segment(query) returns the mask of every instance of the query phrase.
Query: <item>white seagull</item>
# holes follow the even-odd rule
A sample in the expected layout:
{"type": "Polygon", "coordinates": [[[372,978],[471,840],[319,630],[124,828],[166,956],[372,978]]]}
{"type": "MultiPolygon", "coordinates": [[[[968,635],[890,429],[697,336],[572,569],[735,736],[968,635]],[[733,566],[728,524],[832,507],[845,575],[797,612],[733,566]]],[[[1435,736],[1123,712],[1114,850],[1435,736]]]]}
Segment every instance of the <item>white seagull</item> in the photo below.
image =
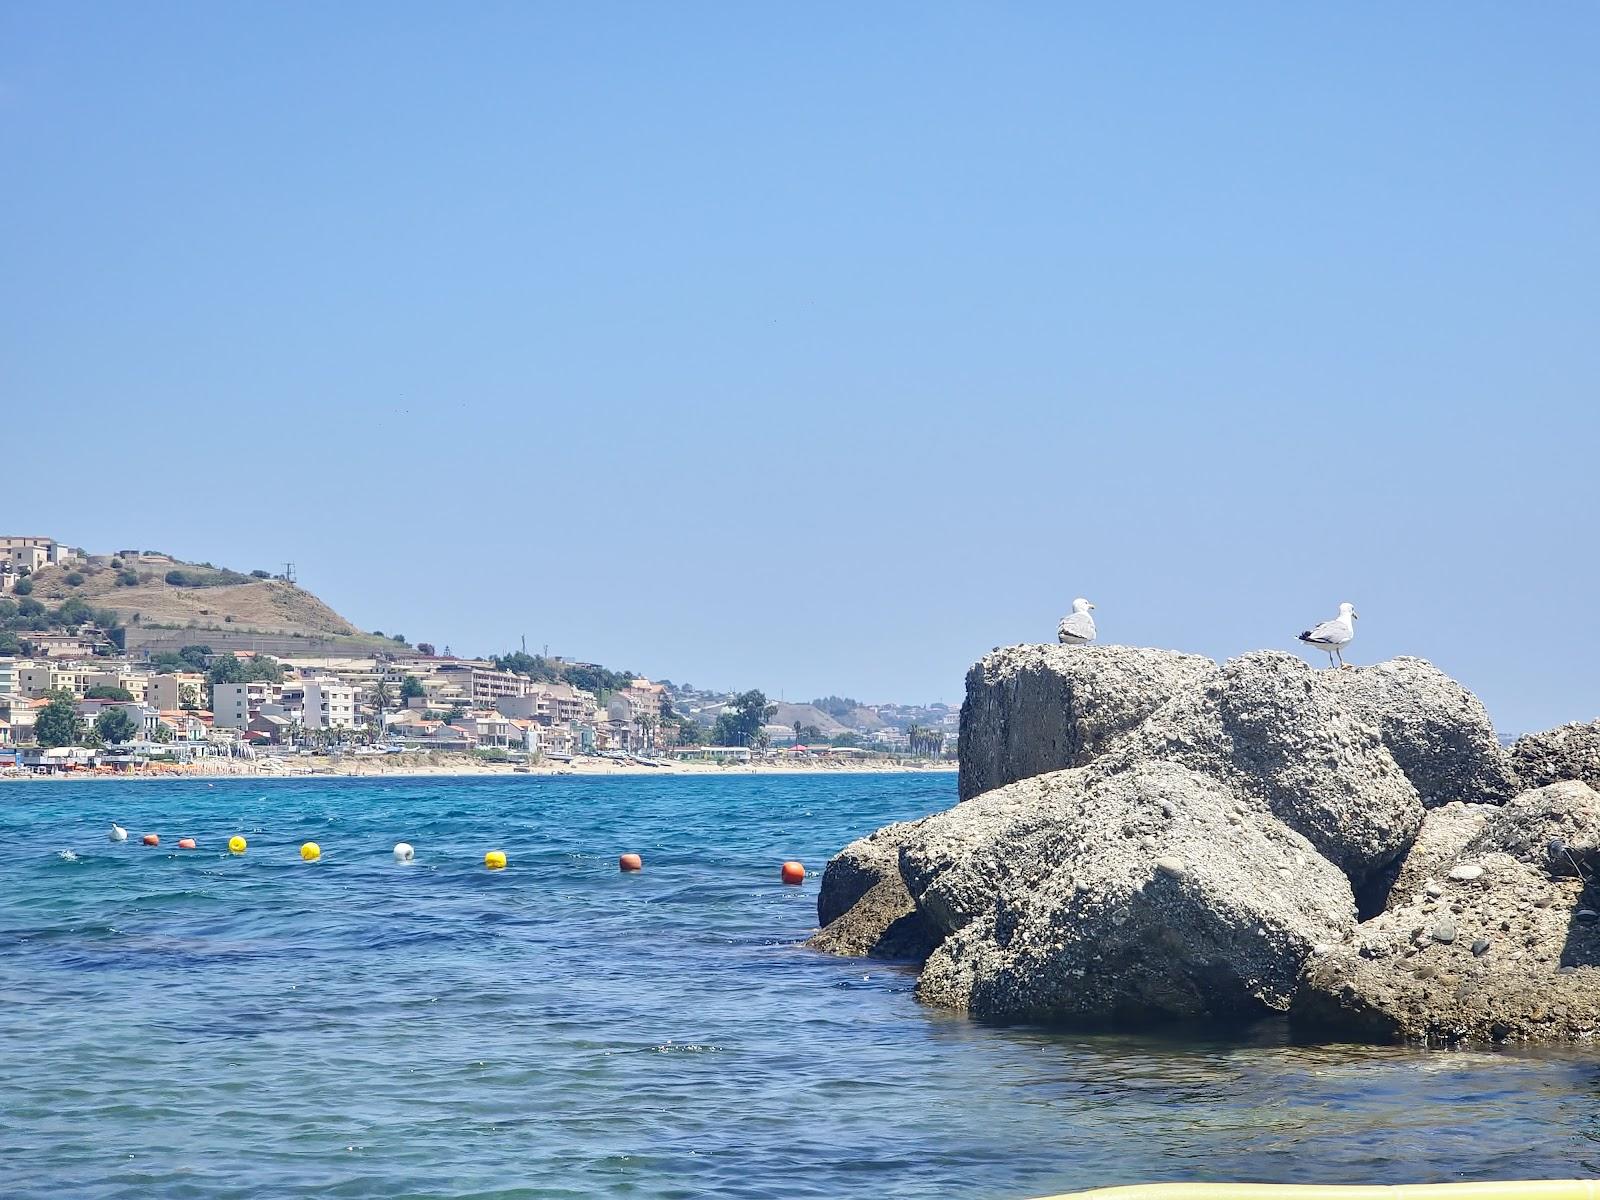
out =
{"type": "Polygon", "coordinates": [[[1064,645],[1080,645],[1092,642],[1096,637],[1096,625],[1091,613],[1096,606],[1080,596],[1072,602],[1072,611],[1062,619],[1058,627],[1058,641],[1064,645]]]}
{"type": "Polygon", "coordinates": [[[125,828],[113,822],[108,832],[108,839],[113,842],[122,842],[127,840],[127,832],[125,828]]]}
{"type": "Polygon", "coordinates": [[[1352,641],[1355,635],[1354,622],[1359,618],[1351,602],[1340,603],[1338,616],[1300,633],[1297,639],[1306,644],[1322,650],[1329,654],[1331,667],[1336,659],[1341,668],[1345,666],[1342,659],[1342,649],[1352,641]]]}

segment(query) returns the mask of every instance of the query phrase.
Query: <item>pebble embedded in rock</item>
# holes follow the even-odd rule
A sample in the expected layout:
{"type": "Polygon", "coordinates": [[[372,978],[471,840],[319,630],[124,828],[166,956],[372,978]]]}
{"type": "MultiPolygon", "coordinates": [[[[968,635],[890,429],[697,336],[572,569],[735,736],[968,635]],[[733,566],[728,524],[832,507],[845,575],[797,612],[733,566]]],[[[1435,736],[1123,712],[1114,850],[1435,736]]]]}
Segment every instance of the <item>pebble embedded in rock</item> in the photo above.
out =
{"type": "Polygon", "coordinates": [[[1470,881],[1481,877],[1483,873],[1483,866],[1472,863],[1464,863],[1453,867],[1449,873],[1449,877],[1453,880],[1462,881],[1470,881]]]}
{"type": "Polygon", "coordinates": [[[1455,924],[1449,921],[1441,921],[1434,928],[1431,934],[1433,941],[1444,944],[1454,943],[1457,935],[1457,930],[1455,924]]]}
{"type": "Polygon", "coordinates": [[[1487,939],[1479,938],[1472,943],[1471,950],[1474,956],[1481,957],[1487,952],[1490,947],[1490,943],[1487,939]]]}
{"type": "Polygon", "coordinates": [[[1425,887],[1425,892],[1427,896],[1435,898],[1441,897],[1444,891],[1443,886],[1435,882],[1430,881],[1425,887]]]}
{"type": "Polygon", "coordinates": [[[1163,857],[1155,860],[1156,871],[1182,878],[1186,873],[1186,866],[1183,859],[1175,857],[1163,857]]]}

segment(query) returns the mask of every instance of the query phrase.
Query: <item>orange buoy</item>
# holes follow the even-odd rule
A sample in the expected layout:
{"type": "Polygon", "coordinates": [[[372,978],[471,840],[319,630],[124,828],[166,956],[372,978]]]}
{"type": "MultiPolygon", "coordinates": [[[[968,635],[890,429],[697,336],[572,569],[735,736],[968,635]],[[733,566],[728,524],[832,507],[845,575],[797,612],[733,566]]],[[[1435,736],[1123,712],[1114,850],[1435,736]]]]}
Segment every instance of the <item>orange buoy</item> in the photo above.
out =
{"type": "Polygon", "coordinates": [[[191,850],[196,849],[196,840],[190,837],[179,838],[177,845],[178,849],[191,850]]]}
{"type": "Polygon", "coordinates": [[[142,843],[147,846],[158,846],[160,841],[158,834],[150,833],[142,836],[142,843]]]}
{"type": "Polygon", "coordinates": [[[803,883],[806,875],[805,869],[802,863],[792,860],[784,862],[781,869],[782,882],[787,885],[799,885],[803,883]]]}
{"type": "Polygon", "coordinates": [[[642,859],[640,854],[630,852],[619,855],[619,869],[624,872],[637,872],[642,870],[642,859]]]}

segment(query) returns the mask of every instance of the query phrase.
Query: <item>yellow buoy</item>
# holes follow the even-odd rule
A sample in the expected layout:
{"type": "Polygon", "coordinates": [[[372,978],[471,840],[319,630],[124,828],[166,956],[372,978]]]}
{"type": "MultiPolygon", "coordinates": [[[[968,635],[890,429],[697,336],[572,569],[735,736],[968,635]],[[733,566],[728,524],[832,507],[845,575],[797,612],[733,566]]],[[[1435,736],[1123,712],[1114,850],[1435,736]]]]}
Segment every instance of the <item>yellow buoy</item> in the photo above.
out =
{"type": "Polygon", "coordinates": [[[507,858],[505,852],[498,850],[493,850],[485,853],[484,862],[487,869],[494,870],[501,870],[507,866],[507,858]]]}
{"type": "Polygon", "coordinates": [[[308,842],[303,844],[300,850],[300,854],[303,860],[307,862],[314,862],[319,860],[321,855],[321,850],[319,845],[314,842],[308,842]]]}
{"type": "Polygon", "coordinates": [[[245,838],[239,835],[235,835],[229,839],[228,846],[229,852],[234,855],[241,855],[245,853],[247,848],[247,842],[245,838]]]}

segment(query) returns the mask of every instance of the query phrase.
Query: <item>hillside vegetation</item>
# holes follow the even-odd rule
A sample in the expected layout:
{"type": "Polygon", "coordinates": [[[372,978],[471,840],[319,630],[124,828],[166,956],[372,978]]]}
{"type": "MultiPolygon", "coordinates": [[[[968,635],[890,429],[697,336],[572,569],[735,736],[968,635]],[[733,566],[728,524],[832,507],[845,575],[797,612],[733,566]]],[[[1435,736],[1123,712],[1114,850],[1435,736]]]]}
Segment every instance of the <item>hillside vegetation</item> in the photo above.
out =
{"type": "Polygon", "coordinates": [[[371,639],[315,596],[292,583],[148,554],[112,562],[100,559],[43,568],[33,575],[33,595],[48,604],[76,597],[95,608],[113,610],[129,629],[131,641],[140,628],[171,628],[231,632],[371,639]]]}

